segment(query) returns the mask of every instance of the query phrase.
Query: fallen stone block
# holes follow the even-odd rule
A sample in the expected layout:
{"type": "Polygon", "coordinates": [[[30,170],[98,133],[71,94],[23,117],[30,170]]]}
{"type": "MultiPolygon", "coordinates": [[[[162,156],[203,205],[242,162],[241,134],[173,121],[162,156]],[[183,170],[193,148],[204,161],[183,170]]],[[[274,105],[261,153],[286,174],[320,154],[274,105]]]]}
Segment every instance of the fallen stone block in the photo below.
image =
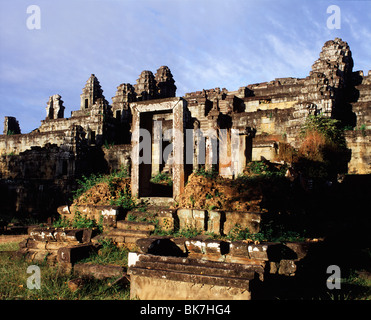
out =
{"type": "Polygon", "coordinates": [[[92,230],[84,228],[85,229],[79,229],[57,228],[52,228],[48,227],[44,228],[36,227],[34,228],[29,228],[28,233],[30,238],[34,240],[41,241],[67,241],[74,242],[79,241],[77,242],[83,243],[90,242],[92,234],[92,230]]]}
{"type": "Polygon", "coordinates": [[[138,237],[142,237],[144,238],[149,236],[150,235],[150,231],[144,230],[126,229],[123,229],[113,228],[115,229],[111,229],[107,234],[107,235],[112,236],[127,236],[138,237]]]}
{"type": "Polygon", "coordinates": [[[269,260],[268,255],[268,244],[249,244],[248,246],[248,250],[249,256],[251,259],[262,260],[267,261],[269,260]]]}
{"type": "Polygon", "coordinates": [[[39,262],[46,262],[51,265],[54,265],[57,261],[57,250],[50,250],[22,248],[23,249],[18,250],[17,252],[17,256],[21,257],[21,256],[27,261],[34,262],[32,261],[39,262]]]}
{"type": "Polygon", "coordinates": [[[83,263],[79,264],[75,264],[73,268],[73,271],[74,275],[81,277],[92,277],[96,279],[102,280],[103,279],[115,277],[122,277],[126,274],[125,271],[124,267],[115,265],[102,265],[86,263],[83,263]]]}
{"type": "Polygon", "coordinates": [[[249,251],[248,249],[249,245],[247,242],[243,241],[234,241],[230,243],[229,251],[230,255],[237,257],[240,257],[249,258],[249,251]]]}
{"type": "Polygon", "coordinates": [[[73,264],[82,259],[89,257],[89,255],[97,250],[96,246],[92,244],[81,244],[74,246],[63,247],[57,250],[57,258],[58,262],[65,263],[71,263],[73,264]]]}
{"type": "Polygon", "coordinates": [[[120,208],[117,206],[92,205],[81,205],[79,206],[72,206],[68,208],[69,213],[67,213],[67,209],[65,207],[61,207],[59,213],[63,216],[70,220],[74,218],[75,215],[78,211],[82,215],[90,219],[94,219],[98,223],[100,220],[103,216],[103,227],[111,227],[116,225],[117,218],[120,213],[120,208]]]}
{"type": "Polygon", "coordinates": [[[193,220],[192,222],[193,216],[193,210],[191,209],[183,208],[177,210],[177,215],[179,219],[179,229],[185,229],[189,227],[193,226],[193,220]]]}
{"type": "MultiPolygon", "coordinates": [[[[150,223],[144,222],[130,221],[124,220],[121,220],[117,221],[116,229],[134,230],[141,231],[154,231],[155,229],[155,225],[150,223]]],[[[112,229],[113,233],[115,229],[112,229]]]]}
{"type": "Polygon", "coordinates": [[[38,250],[58,250],[59,248],[74,245],[78,245],[79,243],[77,240],[73,241],[42,241],[31,239],[30,238],[25,240],[20,243],[20,248],[26,248],[38,250]]]}
{"type": "Polygon", "coordinates": [[[177,217],[176,214],[176,210],[174,209],[169,209],[161,208],[158,212],[157,214],[158,224],[161,228],[162,230],[169,231],[174,230],[175,225],[175,221],[177,217]]]}
{"type": "Polygon", "coordinates": [[[131,298],[148,299],[188,299],[192,300],[199,299],[251,299],[250,286],[250,281],[255,281],[259,273],[263,272],[262,268],[255,266],[226,263],[215,261],[175,257],[168,257],[130,252],[128,260],[128,273],[131,279],[130,292],[131,298]]]}

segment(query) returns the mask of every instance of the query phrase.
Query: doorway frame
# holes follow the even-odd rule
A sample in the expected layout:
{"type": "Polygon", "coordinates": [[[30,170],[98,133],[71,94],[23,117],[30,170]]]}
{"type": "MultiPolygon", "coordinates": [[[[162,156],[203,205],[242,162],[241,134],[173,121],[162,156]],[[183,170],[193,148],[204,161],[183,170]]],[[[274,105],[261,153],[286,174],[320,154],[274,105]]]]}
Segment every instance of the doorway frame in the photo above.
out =
{"type": "Polygon", "coordinates": [[[132,125],[131,129],[132,133],[132,149],[131,160],[132,164],[131,169],[131,187],[132,195],[139,198],[140,192],[140,183],[139,144],[139,130],[141,126],[140,120],[143,113],[152,113],[158,111],[170,111],[173,116],[173,158],[174,160],[172,173],[173,185],[173,197],[174,199],[184,191],[185,179],[185,166],[184,162],[185,158],[185,150],[184,117],[187,101],[180,97],[171,98],[142,101],[129,104],[132,111],[132,125]]]}

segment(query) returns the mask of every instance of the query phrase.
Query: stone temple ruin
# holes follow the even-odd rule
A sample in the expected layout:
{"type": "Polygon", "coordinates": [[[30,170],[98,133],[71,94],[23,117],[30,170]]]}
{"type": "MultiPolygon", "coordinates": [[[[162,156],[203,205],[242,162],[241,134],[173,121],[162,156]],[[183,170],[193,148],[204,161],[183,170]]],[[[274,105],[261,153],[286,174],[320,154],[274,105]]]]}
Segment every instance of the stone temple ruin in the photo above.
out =
{"type": "Polygon", "coordinates": [[[0,136],[0,176],[2,180],[1,189],[5,199],[12,199],[5,209],[13,212],[41,210],[47,198],[49,205],[48,209],[66,203],[61,191],[60,198],[50,197],[57,190],[69,192],[71,181],[75,178],[95,172],[106,172],[117,169],[124,165],[131,164],[132,190],[138,197],[156,195],[148,180],[155,172],[171,170],[173,177],[173,198],[181,193],[188,176],[200,163],[214,167],[222,176],[233,177],[241,173],[247,162],[262,159],[273,160],[284,143],[298,147],[300,127],[308,114],[321,114],[341,120],[345,126],[356,129],[346,131],[346,143],[351,152],[343,171],[348,173],[365,174],[371,172],[370,143],[368,132],[371,128],[370,95],[371,76],[359,71],[353,71],[352,55],[348,44],[337,38],[326,42],[309,75],[305,78],[278,78],[272,81],[244,86],[235,91],[218,88],[187,93],[182,97],[176,97],[176,86],[169,67],[161,66],[154,75],[151,71],[142,71],[135,85],[124,83],[119,85],[110,105],[106,99],[97,77],[93,73],[82,90],[80,109],[72,112],[70,118],[65,118],[62,97],[56,93],[48,99],[46,110],[46,118],[41,121],[41,126],[28,134],[22,134],[17,121],[14,117],[5,117],[4,134],[0,136]],[[138,128],[147,130],[151,135],[150,163],[139,163],[140,157],[138,128]],[[230,139],[221,139],[226,129],[239,132],[230,139]],[[185,137],[186,129],[199,129],[201,136],[195,134],[185,137]],[[170,144],[174,147],[166,157],[164,152],[170,144]],[[177,160],[170,166],[167,160],[170,156],[177,160]],[[199,149],[204,140],[204,155],[199,149]],[[214,148],[215,140],[218,145],[214,148]]]}
{"type": "MultiPolygon", "coordinates": [[[[0,177],[1,211],[15,213],[45,213],[58,210],[60,214],[70,214],[67,195],[74,189],[76,178],[98,172],[107,173],[125,166],[130,168],[132,194],[151,199],[162,196],[150,181],[152,175],[159,172],[171,172],[173,182],[172,189],[166,196],[171,200],[182,194],[189,175],[201,165],[216,170],[222,177],[233,178],[242,173],[248,162],[263,159],[274,160],[284,145],[299,146],[299,132],[307,116],[320,114],[340,120],[349,129],[344,132],[349,153],[344,157],[342,173],[371,174],[371,72],[353,71],[353,58],[348,44],[337,38],[325,43],[308,76],[304,78],[277,78],[271,81],[244,86],[235,91],[218,88],[187,93],[182,97],[176,97],[176,86],[170,68],[161,66],[154,75],[151,71],[143,71],[134,85],[125,82],[119,85],[111,104],[106,100],[97,77],[92,73],[82,91],[80,109],[71,113],[71,117],[65,118],[62,97],[58,94],[50,96],[47,102],[46,117],[38,129],[23,135],[15,117],[5,117],[4,134],[0,136],[0,177]],[[149,134],[149,145],[142,144],[146,137],[141,130],[149,134]]],[[[269,265],[270,273],[293,275],[296,269],[295,263],[305,257],[306,248],[289,247],[295,257],[275,258],[278,247],[274,245],[197,241],[187,240],[145,239],[153,226],[138,226],[131,236],[141,248],[141,253],[130,253],[129,269],[132,279],[132,296],[152,299],[155,293],[149,287],[164,285],[172,294],[182,280],[185,294],[179,298],[201,297],[205,294],[213,298],[239,297],[250,300],[249,282],[264,278],[264,268],[269,265]],[[164,241],[178,253],[174,257],[152,256],[157,244],[164,241]],[[191,282],[198,283],[192,289],[187,287],[191,282]],[[184,272],[189,277],[184,280],[184,272]]],[[[159,213],[159,223],[177,218],[182,226],[189,219],[211,231],[220,230],[221,217],[217,213],[193,210],[179,209],[176,215],[173,209],[159,213]]],[[[98,210],[92,215],[116,216],[115,208],[98,210]]],[[[84,251],[87,245],[72,232],[74,244],[84,251]]],[[[237,217],[246,225],[260,217],[252,215],[237,217]]],[[[35,230],[29,242],[36,241],[43,232],[35,230]]],[[[231,213],[224,216],[225,228],[229,222],[230,217],[239,213],[231,213]]],[[[112,224],[120,223],[127,228],[130,223],[113,219],[112,224]]],[[[171,298],[165,291],[158,297],[165,299],[171,298]]],[[[112,237],[128,237],[116,232],[112,237]]],[[[76,249],[69,247],[68,256],[76,249]]],[[[56,260],[58,245],[54,249],[56,260]]],[[[67,241],[64,233],[62,243],[67,241]]]]}

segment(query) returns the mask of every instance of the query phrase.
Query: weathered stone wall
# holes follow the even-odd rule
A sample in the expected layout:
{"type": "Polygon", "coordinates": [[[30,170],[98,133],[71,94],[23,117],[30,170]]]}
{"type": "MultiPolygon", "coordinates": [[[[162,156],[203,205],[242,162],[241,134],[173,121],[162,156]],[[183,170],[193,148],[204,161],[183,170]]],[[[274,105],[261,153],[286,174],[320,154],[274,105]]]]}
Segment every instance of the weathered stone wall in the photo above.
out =
{"type": "Polygon", "coordinates": [[[120,170],[122,168],[126,168],[130,170],[131,163],[130,158],[131,160],[131,145],[127,144],[128,145],[109,145],[105,146],[102,148],[104,153],[104,158],[108,165],[108,170],[111,172],[120,170]]]}
{"type": "Polygon", "coordinates": [[[13,155],[18,154],[25,151],[29,149],[33,146],[43,147],[47,144],[55,144],[60,145],[65,143],[66,135],[64,131],[60,131],[56,130],[56,131],[45,132],[39,133],[34,132],[27,134],[4,135],[0,135],[0,155],[13,155]]]}
{"type": "Polygon", "coordinates": [[[370,149],[371,141],[371,130],[367,129],[363,129],[365,130],[346,131],[346,140],[347,146],[351,151],[351,158],[348,164],[348,173],[355,174],[371,174],[371,147],[370,149]]]}
{"type": "MultiPolygon", "coordinates": [[[[226,235],[237,225],[241,226],[241,228],[248,228],[251,233],[256,233],[260,231],[261,213],[245,212],[240,212],[222,211],[210,210],[188,209],[178,209],[174,215],[174,219],[178,220],[179,228],[182,229],[194,228],[212,233],[226,235]]],[[[174,225],[174,221],[170,224],[174,225]]]]}
{"type": "Polygon", "coordinates": [[[4,215],[12,215],[16,216],[24,214],[38,214],[47,217],[56,212],[57,208],[63,204],[69,203],[72,193],[75,188],[75,182],[68,179],[54,179],[50,180],[42,179],[11,179],[0,179],[0,212],[4,215]]]}
{"type": "Polygon", "coordinates": [[[74,153],[66,148],[61,148],[54,144],[46,144],[43,148],[38,146],[34,146],[27,150],[18,154],[10,155],[2,155],[0,158],[0,168],[2,168],[0,175],[0,178],[5,179],[47,179],[66,178],[74,175],[74,153]]]}

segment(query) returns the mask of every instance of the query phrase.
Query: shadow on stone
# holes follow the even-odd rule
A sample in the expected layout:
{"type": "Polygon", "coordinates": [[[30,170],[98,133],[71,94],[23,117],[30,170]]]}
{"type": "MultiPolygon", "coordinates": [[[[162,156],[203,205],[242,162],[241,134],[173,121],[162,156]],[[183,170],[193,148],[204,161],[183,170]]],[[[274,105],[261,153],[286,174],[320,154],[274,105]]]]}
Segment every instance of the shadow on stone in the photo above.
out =
{"type": "Polygon", "coordinates": [[[165,256],[185,257],[188,255],[182,251],[174,242],[169,239],[158,239],[151,243],[151,244],[148,248],[148,252],[149,254],[165,256]]]}

